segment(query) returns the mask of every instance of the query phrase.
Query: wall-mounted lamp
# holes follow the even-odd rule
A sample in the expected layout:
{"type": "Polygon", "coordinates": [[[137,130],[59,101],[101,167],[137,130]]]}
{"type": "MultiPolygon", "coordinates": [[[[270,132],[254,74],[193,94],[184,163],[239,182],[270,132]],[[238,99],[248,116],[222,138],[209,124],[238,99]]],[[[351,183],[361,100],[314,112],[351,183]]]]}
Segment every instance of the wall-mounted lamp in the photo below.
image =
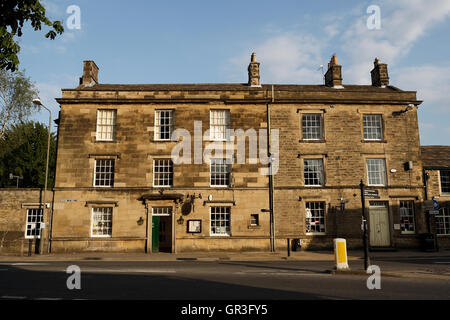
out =
{"type": "Polygon", "coordinates": [[[413,110],[414,106],[413,104],[408,104],[405,110],[393,112],[392,115],[396,116],[398,115],[402,115],[400,114],[406,113],[412,110],[413,110]]]}
{"type": "Polygon", "coordinates": [[[180,217],[177,221],[178,224],[182,225],[184,223],[184,219],[183,216],[180,216],[180,217]]]}
{"type": "Polygon", "coordinates": [[[142,215],[137,222],[138,225],[142,225],[144,222],[142,215]]]}

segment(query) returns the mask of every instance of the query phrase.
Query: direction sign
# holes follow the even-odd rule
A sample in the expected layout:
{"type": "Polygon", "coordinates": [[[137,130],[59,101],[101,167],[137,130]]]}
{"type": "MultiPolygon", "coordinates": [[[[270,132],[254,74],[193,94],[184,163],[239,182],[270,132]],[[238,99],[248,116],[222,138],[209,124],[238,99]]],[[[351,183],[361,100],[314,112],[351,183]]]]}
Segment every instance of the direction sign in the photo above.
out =
{"type": "Polygon", "coordinates": [[[439,208],[439,203],[435,200],[433,200],[433,208],[434,210],[438,210],[439,208]]]}
{"type": "Polygon", "coordinates": [[[365,198],[372,199],[377,199],[381,198],[379,196],[378,190],[374,190],[366,189],[365,188],[364,193],[365,198]]]}
{"type": "Polygon", "coordinates": [[[428,211],[430,215],[438,215],[439,214],[439,210],[432,210],[428,211]]]}

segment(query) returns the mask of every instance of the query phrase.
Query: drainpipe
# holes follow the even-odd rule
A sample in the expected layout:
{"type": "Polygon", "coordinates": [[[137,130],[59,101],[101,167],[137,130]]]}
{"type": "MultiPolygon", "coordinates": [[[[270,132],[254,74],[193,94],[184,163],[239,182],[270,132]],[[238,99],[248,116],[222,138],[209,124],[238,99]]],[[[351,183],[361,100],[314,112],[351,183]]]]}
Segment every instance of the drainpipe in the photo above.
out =
{"type": "MultiPolygon", "coordinates": [[[[424,192],[424,199],[425,201],[428,200],[428,174],[427,174],[425,169],[422,169],[423,171],[424,192]]],[[[430,216],[428,211],[426,211],[426,215],[427,233],[429,234],[431,233],[430,218],[430,216]]]]}
{"type": "MultiPolygon", "coordinates": [[[[272,164],[271,141],[271,129],[270,102],[267,105],[267,138],[268,136],[267,145],[269,161],[269,199],[270,221],[270,246],[271,252],[275,252],[275,225],[274,216],[273,193],[273,189],[274,191],[273,185],[272,164]]],[[[274,101],[274,87],[272,84],[272,104],[274,101]]]]}

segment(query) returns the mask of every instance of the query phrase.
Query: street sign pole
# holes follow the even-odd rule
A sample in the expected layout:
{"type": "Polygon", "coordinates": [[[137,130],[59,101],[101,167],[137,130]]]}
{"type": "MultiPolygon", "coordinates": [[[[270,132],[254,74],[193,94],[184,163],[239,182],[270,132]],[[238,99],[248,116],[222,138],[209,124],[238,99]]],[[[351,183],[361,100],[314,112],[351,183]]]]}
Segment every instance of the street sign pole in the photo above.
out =
{"type": "Polygon", "coordinates": [[[367,270],[370,264],[370,260],[368,252],[368,248],[367,227],[367,223],[365,211],[365,203],[364,184],[362,179],[360,184],[361,194],[362,209],[363,229],[363,236],[364,256],[364,266],[365,270],[367,270]]]}

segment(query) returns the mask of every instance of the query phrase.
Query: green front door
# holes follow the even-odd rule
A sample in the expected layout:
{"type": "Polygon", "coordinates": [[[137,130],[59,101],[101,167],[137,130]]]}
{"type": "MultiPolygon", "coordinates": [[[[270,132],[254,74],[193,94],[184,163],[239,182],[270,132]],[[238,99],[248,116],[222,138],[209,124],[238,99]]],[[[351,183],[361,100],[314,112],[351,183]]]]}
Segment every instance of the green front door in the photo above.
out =
{"type": "Polygon", "coordinates": [[[158,216],[153,216],[152,219],[152,252],[159,252],[160,232],[160,217],[158,216]]]}

